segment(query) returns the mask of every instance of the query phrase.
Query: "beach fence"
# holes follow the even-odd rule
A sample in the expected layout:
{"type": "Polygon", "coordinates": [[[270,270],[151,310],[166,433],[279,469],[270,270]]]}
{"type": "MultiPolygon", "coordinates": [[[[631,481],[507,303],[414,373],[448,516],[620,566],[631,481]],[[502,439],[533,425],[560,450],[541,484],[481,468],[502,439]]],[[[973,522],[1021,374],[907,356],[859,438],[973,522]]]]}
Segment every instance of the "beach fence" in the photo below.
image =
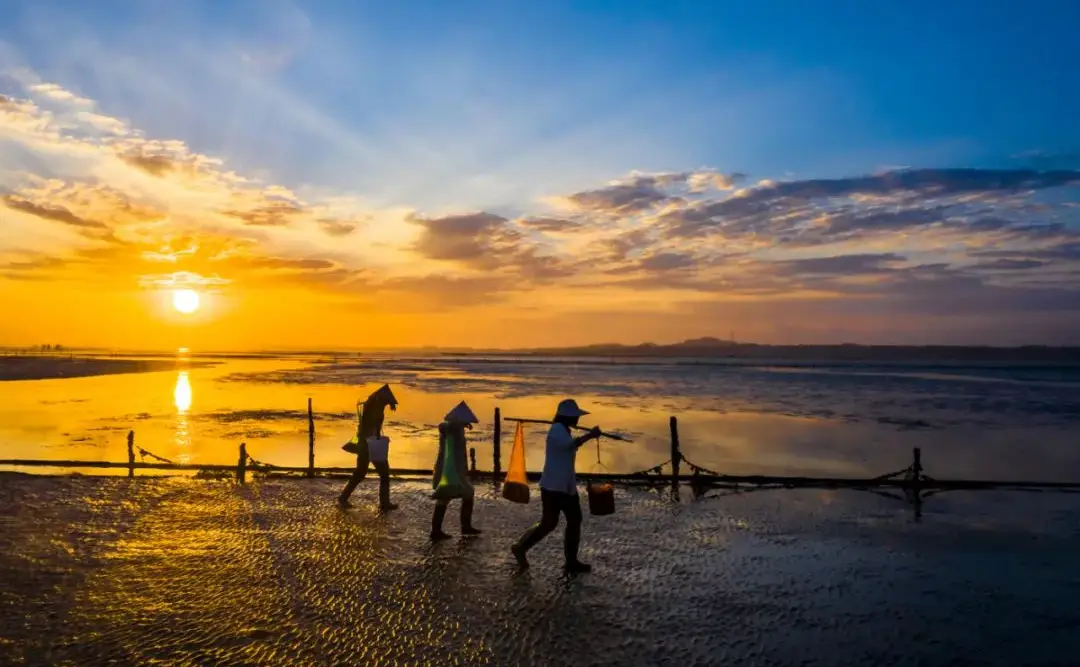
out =
{"type": "MultiPolygon", "coordinates": [[[[629,487],[642,487],[652,490],[669,490],[672,502],[681,502],[681,487],[687,486],[695,500],[768,489],[846,489],[866,491],[905,502],[914,508],[916,517],[921,516],[922,501],[935,494],[952,490],[1005,490],[1080,493],[1080,482],[1045,482],[1041,481],[938,479],[925,474],[920,447],[913,448],[911,463],[903,469],[870,478],[862,478],[726,474],[696,464],[683,453],[679,438],[678,418],[672,415],[669,419],[670,459],[649,468],[630,473],[588,472],[576,475],[583,482],[606,482],[629,487]],[[689,473],[683,472],[684,463],[689,473]]],[[[251,456],[244,441],[239,444],[237,464],[183,463],[169,460],[138,446],[134,430],[127,434],[127,461],[100,461],[45,459],[0,459],[0,466],[84,469],[127,469],[127,477],[134,478],[136,470],[189,471],[205,476],[234,478],[237,483],[246,484],[248,473],[275,476],[313,478],[320,476],[352,474],[356,467],[316,467],[315,454],[316,429],[311,398],[307,402],[308,458],[306,466],[283,466],[262,462],[251,456]]],[[[501,462],[502,423],[551,424],[550,420],[504,417],[497,406],[494,410],[491,470],[478,469],[475,447],[469,450],[470,476],[475,481],[488,481],[497,487],[505,478],[501,462]]],[[[391,475],[400,478],[431,477],[432,469],[391,468],[391,475]]],[[[539,481],[541,472],[527,471],[528,481],[539,481]]],[[[619,434],[605,433],[603,437],[629,441],[619,434]]]]}

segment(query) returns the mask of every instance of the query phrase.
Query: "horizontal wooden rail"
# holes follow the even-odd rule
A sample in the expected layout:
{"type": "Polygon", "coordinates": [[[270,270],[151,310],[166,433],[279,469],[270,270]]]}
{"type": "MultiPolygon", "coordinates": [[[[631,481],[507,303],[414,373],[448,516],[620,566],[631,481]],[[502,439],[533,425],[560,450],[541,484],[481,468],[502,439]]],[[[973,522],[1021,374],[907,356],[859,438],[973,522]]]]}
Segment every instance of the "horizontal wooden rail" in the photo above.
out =
{"type": "MultiPolygon", "coordinates": [[[[580,473],[576,476],[583,482],[600,481],[636,485],[642,484],[661,485],[676,482],[728,488],[767,486],[798,488],[847,488],[856,489],[879,488],[909,488],[917,485],[922,490],[943,489],[968,490],[989,489],[1009,489],[1080,490],[1080,483],[1001,480],[943,480],[923,478],[917,481],[904,479],[857,478],[753,475],[689,475],[594,473],[580,473]]],[[[94,461],[36,459],[2,459],[0,466],[29,467],[135,469],[187,471],[236,471],[237,465],[221,464],[94,461]]],[[[264,468],[252,466],[250,470],[265,470],[272,473],[307,473],[312,470],[309,466],[271,466],[264,468]]],[[[434,472],[429,469],[392,468],[391,475],[402,477],[430,477],[434,472]]],[[[355,467],[315,467],[316,474],[351,474],[355,467]]],[[[469,473],[474,479],[497,479],[503,476],[492,471],[475,470],[469,473]]],[[[527,472],[530,481],[539,481],[541,472],[527,472]]]]}

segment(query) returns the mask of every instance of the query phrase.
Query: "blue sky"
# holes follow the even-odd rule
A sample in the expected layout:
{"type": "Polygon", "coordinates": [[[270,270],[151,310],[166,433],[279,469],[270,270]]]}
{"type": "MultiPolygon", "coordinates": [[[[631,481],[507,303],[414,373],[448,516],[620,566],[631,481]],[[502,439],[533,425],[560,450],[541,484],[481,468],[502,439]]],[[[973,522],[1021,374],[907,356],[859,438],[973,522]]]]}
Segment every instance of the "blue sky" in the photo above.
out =
{"type": "MultiPolygon", "coordinates": [[[[636,2],[341,2],[254,0],[184,2],[9,0],[0,32],[0,207],[6,234],[0,242],[0,294],[38,304],[42,285],[109,276],[115,287],[271,290],[306,291],[375,313],[416,344],[474,342],[477,333],[444,322],[450,303],[493,325],[490,343],[593,343],[593,333],[564,326],[583,313],[605,316],[625,342],[722,334],[733,327],[766,342],[1080,342],[1080,38],[1080,5],[1074,2],[636,2]]],[[[219,344],[242,327],[222,316],[219,344]]]]}
{"type": "Polygon", "coordinates": [[[510,205],[514,198],[567,187],[567,178],[594,179],[618,172],[709,166],[762,178],[840,176],[894,165],[1019,167],[1016,155],[1032,151],[1069,154],[1080,151],[1080,41],[1074,38],[1080,7],[1070,2],[670,2],[257,2],[155,3],[16,2],[19,17],[0,32],[41,75],[98,101],[109,114],[129,118],[146,132],[184,139],[197,149],[269,171],[277,179],[296,186],[312,173],[322,181],[376,189],[384,180],[365,173],[377,161],[409,161],[394,176],[420,182],[394,198],[414,200],[440,181],[430,204],[510,205]],[[242,48],[283,60],[254,78],[206,57],[242,48]],[[504,194],[474,192],[468,180],[502,170],[515,178],[504,194]],[[304,109],[266,107],[276,94],[300,100],[319,119],[297,122],[304,109]],[[135,87],[156,85],[159,102],[147,102],[135,87]],[[130,60],[102,69],[95,55],[130,60]]]}

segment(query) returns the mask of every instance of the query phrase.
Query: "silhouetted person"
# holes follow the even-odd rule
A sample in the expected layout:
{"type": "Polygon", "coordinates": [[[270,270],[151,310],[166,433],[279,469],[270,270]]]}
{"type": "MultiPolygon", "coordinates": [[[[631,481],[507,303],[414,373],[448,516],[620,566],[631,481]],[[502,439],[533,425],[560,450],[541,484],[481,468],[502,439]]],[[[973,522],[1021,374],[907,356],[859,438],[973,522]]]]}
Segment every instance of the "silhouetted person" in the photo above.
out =
{"type": "MultiPolygon", "coordinates": [[[[444,468],[445,442],[450,439],[454,464],[459,477],[457,485],[461,491],[460,524],[461,534],[465,536],[482,534],[471,524],[475,498],[475,492],[467,476],[467,446],[465,430],[472,428],[472,424],[478,423],[478,419],[466,403],[463,401],[444,417],[444,421],[439,426],[439,449],[433,476],[433,488],[438,488],[444,468]]],[[[450,537],[441,529],[451,498],[438,498],[434,509],[430,536],[432,540],[446,539],[450,537]]]]}
{"type": "MultiPolygon", "coordinates": [[[[358,451],[356,468],[338,499],[339,506],[350,507],[349,498],[360,482],[365,479],[371,462],[367,437],[381,437],[386,407],[396,412],[397,401],[388,385],[384,385],[369,396],[363,405],[358,437],[358,451]]],[[[379,492],[380,510],[385,511],[397,509],[397,505],[390,502],[390,485],[388,460],[373,463],[379,476],[379,492]]]]}
{"type": "Polygon", "coordinates": [[[591,571],[591,567],[577,559],[581,533],[582,513],[576,482],[575,460],[578,447],[602,435],[598,426],[581,436],[574,439],[570,429],[578,424],[579,418],[589,413],[579,408],[575,400],[567,399],[560,403],[546,439],[546,457],[541,480],[542,517],[540,522],[525,533],[511,551],[522,568],[528,567],[527,552],[557,527],[560,513],[565,515],[566,521],[564,544],[565,567],[568,572],[574,573],[591,571]]]}

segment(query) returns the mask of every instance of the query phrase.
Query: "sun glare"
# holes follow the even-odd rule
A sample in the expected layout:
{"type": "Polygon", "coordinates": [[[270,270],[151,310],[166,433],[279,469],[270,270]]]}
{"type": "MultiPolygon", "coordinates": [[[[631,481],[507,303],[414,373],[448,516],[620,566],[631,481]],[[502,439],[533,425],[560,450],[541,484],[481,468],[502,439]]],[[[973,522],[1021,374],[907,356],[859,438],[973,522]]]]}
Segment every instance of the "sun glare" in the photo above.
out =
{"type": "Polygon", "coordinates": [[[195,290],[187,289],[180,289],[173,292],[172,300],[173,306],[178,312],[185,314],[190,314],[194,312],[199,308],[200,302],[200,296],[195,290]]]}

